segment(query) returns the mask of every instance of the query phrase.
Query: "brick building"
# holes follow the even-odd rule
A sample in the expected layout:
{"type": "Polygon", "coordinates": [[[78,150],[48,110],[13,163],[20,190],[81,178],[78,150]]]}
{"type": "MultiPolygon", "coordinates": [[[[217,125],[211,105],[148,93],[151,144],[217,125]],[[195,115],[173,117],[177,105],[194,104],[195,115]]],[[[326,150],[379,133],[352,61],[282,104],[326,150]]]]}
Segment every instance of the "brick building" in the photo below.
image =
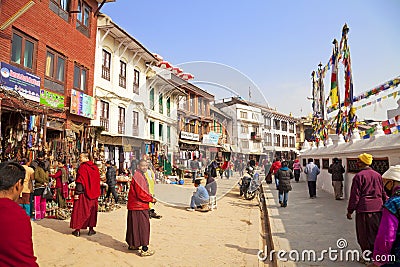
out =
{"type": "Polygon", "coordinates": [[[0,23],[1,103],[1,134],[4,140],[1,144],[3,151],[1,158],[32,157],[34,151],[45,148],[50,156],[59,157],[67,157],[66,153],[76,154],[80,151],[89,149],[89,137],[93,136],[93,129],[86,127],[95,116],[96,110],[93,95],[94,73],[94,62],[96,41],[97,15],[102,5],[110,0],[0,0],[0,23]]]}

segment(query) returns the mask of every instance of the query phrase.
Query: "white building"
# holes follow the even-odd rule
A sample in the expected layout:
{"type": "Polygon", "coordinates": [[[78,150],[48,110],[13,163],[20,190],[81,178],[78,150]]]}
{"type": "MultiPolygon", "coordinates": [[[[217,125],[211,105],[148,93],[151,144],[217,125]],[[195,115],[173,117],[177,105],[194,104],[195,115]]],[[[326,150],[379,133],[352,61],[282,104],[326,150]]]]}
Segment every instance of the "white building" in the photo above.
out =
{"type": "Polygon", "coordinates": [[[150,52],[134,38],[116,24],[107,15],[101,14],[98,16],[97,41],[95,60],[94,95],[98,101],[97,106],[97,119],[92,121],[92,126],[101,126],[105,128],[99,139],[99,143],[104,145],[105,151],[106,159],[113,160],[120,169],[130,166],[130,159],[134,153],[138,159],[144,152],[146,143],[150,140],[148,120],[148,110],[145,105],[149,102],[149,98],[146,74],[151,66],[158,62],[154,55],[150,52]]]}
{"type": "Polygon", "coordinates": [[[174,163],[174,154],[177,154],[179,150],[178,143],[179,136],[178,135],[177,113],[179,97],[187,94],[173,81],[176,77],[171,71],[153,66],[148,73],[147,85],[148,89],[148,104],[146,104],[146,108],[149,137],[150,141],[158,143],[161,150],[167,157],[169,162],[174,163]]]}
{"type": "Polygon", "coordinates": [[[231,116],[233,121],[233,131],[232,142],[235,152],[256,157],[259,161],[265,158],[271,160],[276,157],[288,159],[294,158],[297,151],[295,147],[296,143],[296,119],[290,116],[278,112],[266,106],[261,105],[246,101],[242,99],[233,97],[216,102],[215,106],[231,116]]]}
{"type": "Polygon", "coordinates": [[[215,102],[215,106],[231,117],[232,117],[232,141],[234,152],[245,155],[256,156],[257,160],[259,160],[261,155],[265,154],[263,151],[262,136],[263,116],[260,108],[255,106],[250,105],[251,103],[245,101],[237,98],[228,98],[221,101],[215,102]]]}

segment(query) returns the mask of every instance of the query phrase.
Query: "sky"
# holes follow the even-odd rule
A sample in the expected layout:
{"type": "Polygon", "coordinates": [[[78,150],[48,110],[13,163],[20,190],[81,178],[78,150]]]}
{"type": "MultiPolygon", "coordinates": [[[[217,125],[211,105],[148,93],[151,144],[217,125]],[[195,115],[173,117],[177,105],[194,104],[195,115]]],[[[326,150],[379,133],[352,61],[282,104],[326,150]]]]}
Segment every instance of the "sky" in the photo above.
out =
{"type": "MultiPolygon", "coordinates": [[[[342,27],[346,22],[350,28],[349,41],[353,73],[354,95],[358,95],[400,75],[400,0],[356,0],[316,1],[312,0],[282,1],[256,0],[242,1],[212,0],[196,1],[146,1],[118,0],[104,5],[100,12],[107,14],[116,23],[139,41],[150,51],[158,54],[175,66],[179,66],[186,72],[192,73],[195,77],[191,82],[214,94],[216,99],[237,95],[255,102],[268,105],[285,114],[292,113],[295,117],[306,116],[312,112],[311,103],[307,98],[311,96],[311,72],[317,69],[320,62],[325,65],[331,56],[333,38],[340,40],[342,27]]],[[[358,111],[360,119],[369,118],[381,120],[386,119],[386,109],[397,108],[396,99],[389,99],[376,106],[372,106],[358,111]]],[[[343,66],[339,67],[339,86],[342,96],[344,83],[343,66]]],[[[325,88],[330,88],[330,70],[325,81],[325,88]]]]}

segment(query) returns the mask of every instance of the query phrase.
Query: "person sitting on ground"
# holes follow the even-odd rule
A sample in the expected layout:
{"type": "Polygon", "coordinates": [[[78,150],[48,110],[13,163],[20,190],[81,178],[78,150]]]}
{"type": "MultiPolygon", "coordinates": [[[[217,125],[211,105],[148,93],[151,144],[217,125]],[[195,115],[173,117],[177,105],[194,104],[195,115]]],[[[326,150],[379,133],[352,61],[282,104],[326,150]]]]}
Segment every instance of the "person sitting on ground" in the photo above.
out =
{"type": "Polygon", "coordinates": [[[190,208],[188,208],[188,211],[193,211],[197,208],[202,209],[205,204],[209,203],[209,195],[206,188],[202,185],[201,186],[201,181],[200,179],[196,179],[194,183],[194,185],[197,189],[195,193],[194,191],[192,198],[191,196],[190,208]]]}
{"type": "Polygon", "coordinates": [[[369,267],[380,266],[400,266],[400,230],[399,226],[400,212],[400,165],[395,166],[392,166],[382,175],[384,186],[386,193],[390,197],[383,206],[382,215],[377,235],[374,243],[373,262],[369,267]],[[385,260],[391,258],[390,254],[396,257],[395,261],[390,262],[385,260]]]}
{"type": "Polygon", "coordinates": [[[0,266],[38,266],[34,254],[32,238],[32,231],[30,219],[22,208],[16,203],[23,189],[23,185],[25,176],[25,170],[22,166],[15,162],[5,162],[0,164],[0,220],[1,224],[0,231],[0,266]]]}
{"type": "Polygon", "coordinates": [[[217,183],[214,178],[209,175],[208,172],[205,172],[204,175],[204,179],[206,179],[206,184],[205,189],[206,187],[208,194],[209,192],[209,196],[216,196],[217,187],[217,183]]]}

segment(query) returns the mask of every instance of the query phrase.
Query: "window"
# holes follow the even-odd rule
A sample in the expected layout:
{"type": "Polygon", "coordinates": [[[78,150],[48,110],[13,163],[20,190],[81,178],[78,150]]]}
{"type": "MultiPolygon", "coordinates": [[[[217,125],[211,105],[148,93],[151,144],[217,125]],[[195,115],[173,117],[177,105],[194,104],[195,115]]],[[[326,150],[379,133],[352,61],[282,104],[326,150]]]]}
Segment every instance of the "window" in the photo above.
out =
{"type": "Polygon", "coordinates": [[[184,97],[180,97],[179,100],[179,108],[183,110],[186,110],[187,108],[187,96],[182,96],[184,97]]]}
{"type": "Polygon", "coordinates": [[[248,133],[248,126],[246,125],[242,125],[241,128],[241,133],[246,134],[248,133]]]}
{"type": "Polygon", "coordinates": [[[272,146],[272,134],[270,133],[266,133],[264,138],[264,142],[266,146],[272,146]]]}
{"type": "Polygon", "coordinates": [[[45,80],[44,84],[45,88],[62,93],[64,93],[65,81],[65,59],[63,56],[52,50],[48,50],[46,56],[45,80]]]}
{"type": "Polygon", "coordinates": [[[287,131],[288,129],[288,123],[286,121],[282,121],[281,123],[282,129],[282,131],[287,131]]]}
{"type": "Polygon", "coordinates": [[[49,3],[49,7],[52,11],[63,19],[68,22],[69,14],[69,10],[70,0],[51,0],[49,3]]]}
{"type": "Polygon", "coordinates": [[[110,81],[110,70],[111,58],[111,54],[105,50],[103,48],[102,55],[102,78],[106,79],[106,80],[110,81]]]}
{"type": "Polygon", "coordinates": [[[271,129],[271,118],[265,118],[265,128],[267,129],[271,129]]]}
{"type": "Polygon", "coordinates": [[[77,14],[77,18],[76,27],[79,31],[89,37],[90,21],[91,8],[84,2],[80,0],[78,0],[78,9],[79,13],[77,14]]]}
{"type": "Polygon", "coordinates": [[[169,126],[167,126],[167,143],[170,144],[171,142],[171,127],[169,126]]]}
{"type": "Polygon", "coordinates": [[[150,109],[153,110],[155,109],[154,96],[154,88],[151,88],[149,94],[150,105],[150,109]]]}
{"type": "Polygon", "coordinates": [[[152,121],[150,121],[150,137],[151,139],[155,139],[155,123],[152,121]]]}
{"type": "Polygon", "coordinates": [[[208,102],[205,100],[203,100],[203,115],[206,116],[208,115],[208,110],[207,112],[208,108],[208,102]]]}
{"type": "Polygon", "coordinates": [[[120,67],[119,82],[119,86],[125,88],[126,88],[126,63],[122,61],[120,61],[120,67]]]}
{"type": "Polygon", "coordinates": [[[139,113],[135,111],[133,111],[133,115],[132,124],[133,130],[132,134],[135,136],[137,136],[139,133],[139,113]]]}
{"type": "Polygon", "coordinates": [[[195,112],[195,96],[194,94],[190,94],[190,112],[194,112],[193,113],[195,112]]]}
{"type": "Polygon", "coordinates": [[[104,127],[105,131],[108,131],[109,129],[109,103],[104,101],[101,101],[100,104],[100,126],[104,127]]]}
{"type": "Polygon", "coordinates": [[[166,104],[167,112],[167,116],[170,117],[171,113],[170,107],[171,109],[171,103],[170,98],[168,98],[166,104]]]}
{"type": "Polygon", "coordinates": [[[159,113],[162,114],[163,114],[163,96],[161,93],[159,96],[159,113]]]}
{"type": "Polygon", "coordinates": [[[289,131],[290,133],[294,133],[295,125],[294,123],[289,123],[289,131]]]}
{"type": "Polygon", "coordinates": [[[279,130],[280,130],[280,121],[278,119],[274,119],[274,129],[279,130]]]}
{"type": "Polygon", "coordinates": [[[258,121],[259,117],[258,119],[258,114],[254,113],[252,113],[252,119],[258,121]]]}
{"type": "Polygon", "coordinates": [[[198,100],[198,115],[206,115],[201,111],[203,111],[202,100],[200,97],[198,100]]]}
{"type": "Polygon", "coordinates": [[[164,140],[163,135],[163,124],[159,124],[159,138],[158,139],[162,141],[164,140]]]}
{"type": "Polygon", "coordinates": [[[76,89],[78,89],[84,91],[87,89],[87,69],[82,66],[75,64],[74,69],[74,83],[73,87],[76,89]]]}
{"type": "Polygon", "coordinates": [[[283,135],[282,138],[282,146],[284,147],[288,147],[288,136],[283,135]]]}
{"type": "Polygon", "coordinates": [[[276,146],[280,146],[280,135],[279,134],[275,134],[274,137],[274,145],[276,146]]]}
{"type": "Polygon", "coordinates": [[[139,94],[139,79],[140,73],[139,71],[135,69],[134,71],[134,75],[133,90],[134,93],[139,94]]]}
{"type": "Polygon", "coordinates": [[[261,147],[261,142],[254,142],[253,145],[253,149],[260,149],[261,147]]]}
{"type": "Polygon", "coordinates": [[[294,148],[295,146],[295,138],[291,136],[290,138],[289,136],[290,140],[289,138],[290,142],[289,143],[290,147],[294,148]]]}
{"type": "Polygon", "coordinates": [[[249,148],[249,141],[245,140],[243,140],[241,141],[242,147],[242,148],[247,149],[249,148]]]}
{"type": "Polygon", "coordinates": [[[19,32],[13,32],[12,38],[11,61],[19,65],[23,68],[29,69],[29,70],[33,71],[35,64],[35,50],[37,45],[36,41],[26,35],[19,32]]]}
{"type": "Polygon", "coordinates": [[[240,112],[240,118],[245,119],[247,119],[247,112],[241,111],[240,112]]]}
{"type": "Polygon", "coordinates": [[[118,106],[119,111],[119,115],[118,128],[118,133],[120,134],[124,134],[125,132],[125,108],[119,107],[118,106]]]}

